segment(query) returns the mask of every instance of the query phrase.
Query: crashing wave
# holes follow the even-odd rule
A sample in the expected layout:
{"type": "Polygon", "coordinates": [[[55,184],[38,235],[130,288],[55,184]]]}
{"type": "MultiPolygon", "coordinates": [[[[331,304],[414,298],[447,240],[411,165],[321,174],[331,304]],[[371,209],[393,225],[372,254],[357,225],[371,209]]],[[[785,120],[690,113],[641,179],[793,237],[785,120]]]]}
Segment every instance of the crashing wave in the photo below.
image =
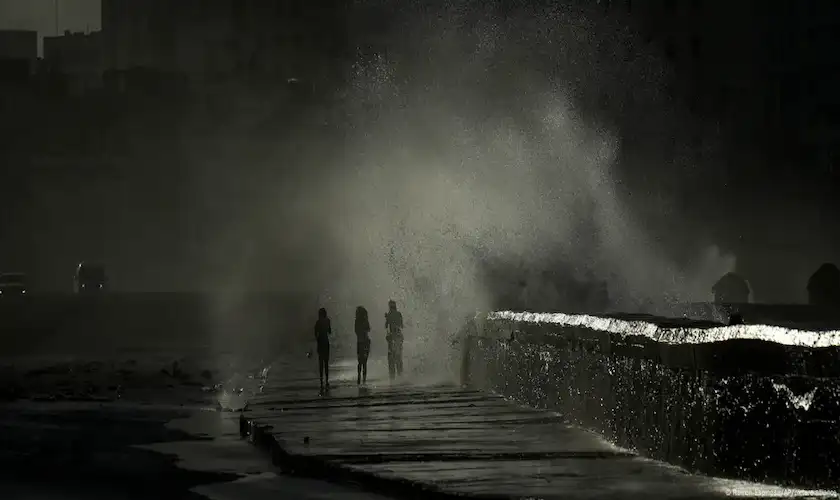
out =
{"type": "Polygon", "coordinates": [[[251,398],[263,392],[272,365],[270,364],[250,373],[235,373],[225,381],[216,385],[214,388],[216,392],[216,399],[220,407],[224,411],[241,411],[246,409],[251,398]]]}

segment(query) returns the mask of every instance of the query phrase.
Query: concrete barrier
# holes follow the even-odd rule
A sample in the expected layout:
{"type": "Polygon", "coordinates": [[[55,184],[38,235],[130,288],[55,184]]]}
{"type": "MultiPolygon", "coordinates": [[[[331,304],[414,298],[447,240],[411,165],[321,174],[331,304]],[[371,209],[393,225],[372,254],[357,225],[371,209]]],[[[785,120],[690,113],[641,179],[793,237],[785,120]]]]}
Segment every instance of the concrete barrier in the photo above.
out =
{"type": "Polygon", "coordinates": [[[492,390],[531,406],[558,410],[572,423],[597,431],[620,446],[703,473],[799,486],[830,487],[840,486],[840,331],[814,332],[759,325],[722,326],[673,320],[500,312],[490,314],[479,332],[467,338],[461,376],[473,387],[492,390]]]}
{"type": "Polygon", "coordinates": [[[730,317],[734,312],[740,315],[744,323],[772,325],[811,330],[825,330],[840,325],[840,308],[820,307],[801,304],[763,304],[759,303],[737,304],[691,303],[678,303],[668,307],[661,313],[673,317],[682,317],[698,320],[712,321],[722,323],[728,323],[730,317]]]}

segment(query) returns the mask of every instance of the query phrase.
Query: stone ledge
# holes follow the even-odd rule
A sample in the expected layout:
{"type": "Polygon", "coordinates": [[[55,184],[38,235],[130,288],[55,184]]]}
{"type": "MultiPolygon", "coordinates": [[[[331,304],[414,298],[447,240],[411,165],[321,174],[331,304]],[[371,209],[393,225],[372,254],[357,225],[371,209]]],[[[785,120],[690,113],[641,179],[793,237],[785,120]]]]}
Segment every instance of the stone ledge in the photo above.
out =
{"type": "Polygon", "coordinates": [[[577,327],[610,334],[619,338],[631,336],[644,337],[656,342],[670,344],[692,344],[711,343],[732,340],[757,340],[791,346],[815,348],[840,347],[840,330],[810,331],[767,325],[697,326],[673,327],[661,326],[652,321],[630,320],[613,317],[598,316],[583,314],[546,313],[498,311],[487,314],[486,320],[493,322],[503,321],[516,324],[553,325],[561,327],[577,327]]]}

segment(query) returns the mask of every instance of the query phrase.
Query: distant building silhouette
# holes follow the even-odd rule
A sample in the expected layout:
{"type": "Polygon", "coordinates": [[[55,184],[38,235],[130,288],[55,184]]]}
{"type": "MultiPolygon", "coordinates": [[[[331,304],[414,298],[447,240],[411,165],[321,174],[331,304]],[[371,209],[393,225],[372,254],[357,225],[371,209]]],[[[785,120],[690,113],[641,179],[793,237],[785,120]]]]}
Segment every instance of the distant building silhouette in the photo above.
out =
{"type": "Polygon", "coordinates": [[[0,30],[0,83],[27,83],[36,71],[38,59],[37,54],[37,32],[25,30],[0,30]]]}
{"type": "Polygon", "coordinates": [[[44,37],[44,61],[47,71],[53,74],[58,74],[63,77],[71,90],[77,92],[83,92],[90,89],[99,88],[103,85],[104,63],[104,41],[101,32],[86,33],[65,31],[62,36],[44,37]]]}
{"type": "Polygon", "coordinates": [[[840,305],[840,271],[837,266],[831,263],[824,263],[812,274],[807,283],[808,301],[809,305],[820,306],[835,306],[840,305]]]}
{"type": "Polygon", "coordinates": [[[748,303],[751,291],[749,285],[745,279],[736,273],[731,272],[724,275],[712,288],[715,303],[748,303]]]}
{"type": "Polygon", "coordinates": [[[195,81],[222,79],[235,75],[253,74],[285,81],[290,78],[315,79],[323,60],[312,55],[331,55],[345,48],[347,35],[345,7],[349,2],[345,0],[310,2],[303,0],[269,1],[259,0],[102,0],[102,31],[106,41],[106,61],[108,69],[119,71],[146,68],[171,73],[182,72],[195,81]]]}
{"type": "Polygon", "coordinates": [[[33,63],[38,59],[37,44],[37,32],[29,30],[0,30],[0,59],[23,59],[33,63]]]}

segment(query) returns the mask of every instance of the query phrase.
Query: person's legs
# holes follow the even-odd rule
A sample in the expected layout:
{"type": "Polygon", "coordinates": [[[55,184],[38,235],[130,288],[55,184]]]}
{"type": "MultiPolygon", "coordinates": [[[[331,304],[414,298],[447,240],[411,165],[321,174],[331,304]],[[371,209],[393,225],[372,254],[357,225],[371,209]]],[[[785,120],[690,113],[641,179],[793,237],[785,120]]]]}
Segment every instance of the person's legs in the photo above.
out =
{"type": "Polygon", "coordinates": [[[368,358],[368,354],[367,352],[362,363],[361,370],[362,368],[362,383],[366,385],[367,369],[368,358]]]}
{"type": "Polygon", "coordinates": [[[392,381],[395,376],[395,357],[394,346],[393,342],[389,342],[388,347],[388,362],[389,376],[392,381]]]}
{"type": "Polygon", "coordinates": [[[362,367],[363,345],[361,342],[357,342],[357,385],[361,384],[362,367]]]}
{"type": "Polygon", "coordinates": [[[330,347],[327,343],[324,350],[324,362],[325,386],[328,390],[330,387],[329,374],[330,352],[330,347]]]}
{"type": "Polygon", "coordinates": [[[359,345],[359,373],[362,383],[366,385],[367,365],[370,349],[370,343],[368,342],[359,345]]]}
{"type": "Polygon", "coordinates": [[[321,391],[324,387],[324,364],[323,353],[319,348],[318,353],[318,360],[319,376],[321,391]]]}
{"type": "Polygon", "coordinates": [[[329,344],[321,344],[323,345],[318,345],[319,373],[321,388],[329,388],[329,344]]]}
{"type": "Polygon", "coordinates": [[[396,370],[398,375],[402,377],[403,371],[403,349],[402,342],[397,343],[396,362],[396,370]]]}

